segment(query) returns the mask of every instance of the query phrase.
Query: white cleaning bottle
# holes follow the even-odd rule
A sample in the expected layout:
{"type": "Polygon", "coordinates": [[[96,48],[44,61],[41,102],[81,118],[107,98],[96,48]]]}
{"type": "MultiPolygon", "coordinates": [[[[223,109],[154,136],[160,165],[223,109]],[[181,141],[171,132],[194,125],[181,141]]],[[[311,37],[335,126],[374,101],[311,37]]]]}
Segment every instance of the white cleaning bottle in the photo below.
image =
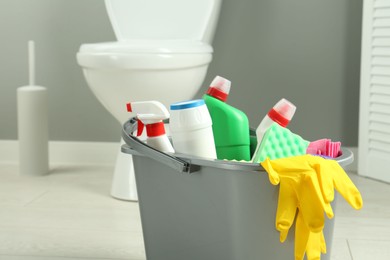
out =
{"type": "Polygon", "coordinates": [[[17,90],[17,114],[19,150],[19,169],[20,175],[37,176],[46,175],[49,171],[48,138],[48,99],[47,89],[42,86],[35,85],[35,50],[33,41],[28,41],[29,65],[29,85],[20,87],[17,90]]]}
{"type": "Polygon", "coordinates": [[[144,101],[140,102],[132,102],[127,104],[127,111],[135,113],[138,120],[138,125],[137,136],[140,136],[142,134],[144,126],[146,126],[147,137],[146,142],[148,145],[154,148],[163,152],[174,153],[174,150],[166,134],[164,124],[162,120],[168,119],[170,115],[168,111],[165,106],[161,103],[157,101],[144,101]]]}
{"type": "Polygon", "coordinates": [[[204,100],[200,99],[193,100],[175,103],[170,106],[171,117],[169,127],[171,131],[172,140],[176,153],[191,155],[213,159],[217,159],[215,144],[212,127],[212,120],[204,100]]]}
{"type": "Polygon", "coordinates": [[[289,124],[296,110],[296,106],[289,101],[283,98],[271,109],[270,109],[256,129],[257,145],[256,149],[252,157],[252,162],[257,163],[258,158],[257,157],[259,148],[264,135],[268,128],[275,122],[279,124],[280,126],[285,127],[289,124]]]}

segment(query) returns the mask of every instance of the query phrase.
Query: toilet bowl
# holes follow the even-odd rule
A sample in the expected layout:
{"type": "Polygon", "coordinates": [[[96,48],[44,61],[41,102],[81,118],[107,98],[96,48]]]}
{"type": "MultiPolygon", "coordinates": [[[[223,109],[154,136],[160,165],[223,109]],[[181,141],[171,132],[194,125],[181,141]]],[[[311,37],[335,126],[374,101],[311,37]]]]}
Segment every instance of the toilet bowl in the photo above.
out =
{"type": "Polygon", "coordinates": [[[158,100],[168,107],[171,103],[192,98],[198,91],[206,75],[208,66],[212,59],[212,49],[210,45],[201,42],[185,41],[134,41],[93,44],[82,45],[77,56],[78,62],[82,66],[86,81],[98,99],[115,117],[121,123],[127,120],[130,116],[125,108],[125,104],[132,101],[158,100]]]}
{"type": "MultiPolygon", "coordinates": [[[[202,85],[212,58],[213,49],[210,44],[213,38],[220,10],[221,0],[150,0],[146,1],[132,0],[105,0],[106,8],[118,42],[111,42],[84,44],[80,47],[77,58],[89,87],[100,102],[118,121],[121,125],[132,116],[126,109],[126,103],[134,101],[158,100],[168,107],[172,103],[185,100],[192,99],[202,85]]],[[[116,198],[126,200],[137,200],[137,196],[131,156],[122,154],[119,150],[112,184],[111,195],[116,198]]]]}

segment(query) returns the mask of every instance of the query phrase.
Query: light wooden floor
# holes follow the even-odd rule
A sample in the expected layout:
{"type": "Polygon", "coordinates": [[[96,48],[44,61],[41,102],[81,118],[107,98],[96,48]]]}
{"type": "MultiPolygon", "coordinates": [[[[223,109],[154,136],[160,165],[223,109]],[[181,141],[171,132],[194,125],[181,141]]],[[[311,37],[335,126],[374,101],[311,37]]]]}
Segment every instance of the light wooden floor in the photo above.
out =
{"type": "MultiPolygon", "coordinates": [[[[145,259],[138,207],[138,203],[119,201],[109,196],[113,167],[109,166],[79,165],[59,165],[55,167],[50,175],[43,177],[22,177],[18,175],[17,164],[0,164],[0,259],[18,260],[23,259],[31,260],[46,259],[61,260],[78,259],[145,259]]],[[[364,201],[364,208],[360,211],[354,211],[339,195],[332,251],[332,259],[349,260],[381,260],[390,259],[390,185],[367,179],[351,174],[351,177],[362,193],[364,201]]]]}

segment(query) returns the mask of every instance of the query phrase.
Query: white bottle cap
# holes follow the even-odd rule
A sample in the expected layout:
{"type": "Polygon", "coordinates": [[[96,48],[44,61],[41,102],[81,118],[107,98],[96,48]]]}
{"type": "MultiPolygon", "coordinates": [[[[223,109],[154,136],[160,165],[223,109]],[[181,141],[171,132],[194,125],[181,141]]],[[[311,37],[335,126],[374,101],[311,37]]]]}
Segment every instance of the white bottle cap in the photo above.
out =
{"type": "Polygon", "coordinates": [[[286,127],[291,120],[296,110],[296,106],[289,101],[283,98],[268,112],[268,116],[274,121],[276,122],[280,125],[284,127],[286,127]]]}

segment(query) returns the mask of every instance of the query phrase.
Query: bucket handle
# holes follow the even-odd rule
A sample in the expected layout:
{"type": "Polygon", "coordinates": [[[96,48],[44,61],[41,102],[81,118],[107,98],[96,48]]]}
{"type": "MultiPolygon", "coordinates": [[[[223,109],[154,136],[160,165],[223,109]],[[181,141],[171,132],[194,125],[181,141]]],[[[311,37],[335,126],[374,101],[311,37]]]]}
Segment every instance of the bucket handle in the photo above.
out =
{"type": "Polygon", "coordinates": [[[136,130],[138,125],[137,120],[134,116],[124,124],[122,130],[122,137],[126,144],[122,146],[121,151],[125,153],[130,153],[129,150],[130,149],[134,150],[141,154],[164,164],[172,168],[181,173],[192,173],[200,170],[200,166],[192,164],[187,161],[160,151],[146,144],[131,134],[136,130]]]}

